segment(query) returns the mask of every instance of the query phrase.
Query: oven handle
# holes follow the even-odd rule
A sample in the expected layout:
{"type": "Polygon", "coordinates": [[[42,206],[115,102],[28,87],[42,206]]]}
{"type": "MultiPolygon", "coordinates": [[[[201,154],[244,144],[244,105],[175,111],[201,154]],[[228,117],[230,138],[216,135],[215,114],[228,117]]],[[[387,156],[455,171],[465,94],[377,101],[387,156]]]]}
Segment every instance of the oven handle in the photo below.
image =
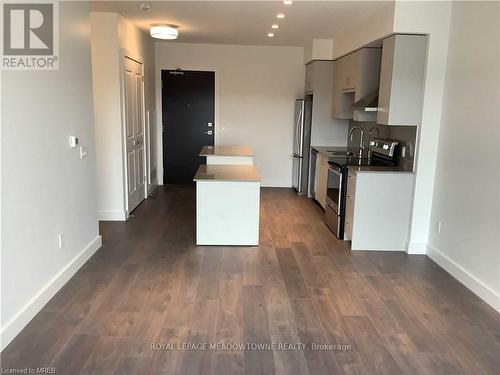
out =
{"type": "Polygon", "coordinates": [[[340,176],[342,180],[342,172],[340,168],[332,167],[334,166],[329,165],[329,170],[336,174],[340,176]]]}

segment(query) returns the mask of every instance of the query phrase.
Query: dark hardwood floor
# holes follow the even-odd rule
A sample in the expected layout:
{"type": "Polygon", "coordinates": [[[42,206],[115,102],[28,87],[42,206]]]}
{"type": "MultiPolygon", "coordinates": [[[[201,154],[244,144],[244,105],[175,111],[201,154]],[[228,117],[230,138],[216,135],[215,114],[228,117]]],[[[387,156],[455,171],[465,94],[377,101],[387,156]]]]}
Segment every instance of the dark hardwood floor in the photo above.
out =
{"type": "Polygon", "coordinates": [[[43,309],[2,353],[2,368],[30,368],[54,366],[57,374],[248,374],[500,374],[500,315],[426,257],[386,252],[350,252],[346,243],[336,240],[322,222],[322,211],[308,199],[298,197],[289,189],[262,189],[261,208],[261,245],[257,248],[223,247],[197,247],[194,243],[194,224],[195,208],[193,187],[171,186],[159,189],[155,198],[145,201],[128,223],[105,223],[101,225],[104,245],[43,309]],[[241,346],[227,350],[152,350],[151,343],[174,346],[217,343],[229,345],[241,343],[308,344],[306,350],[244,350],[241,346]],[[350,344],[350,351],[311,350],[312,344],[350,344]]]}

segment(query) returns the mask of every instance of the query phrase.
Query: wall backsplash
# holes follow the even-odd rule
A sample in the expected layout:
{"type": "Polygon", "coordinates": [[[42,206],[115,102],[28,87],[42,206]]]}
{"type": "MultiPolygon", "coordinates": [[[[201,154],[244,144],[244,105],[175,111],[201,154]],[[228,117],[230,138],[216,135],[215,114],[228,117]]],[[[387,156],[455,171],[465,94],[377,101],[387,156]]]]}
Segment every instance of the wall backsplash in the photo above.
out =
{"type": "MultiPolygon", "coordinates": [[[[390,138],[398,141],[401,146],[406,146],[407,153],[404,159],[399,154],[398,157],[402,159],[402,161],[414,163],[414,161],[417,127],[411,126],[393,126],[379,125],[374,122],[360,122],[349,120],[349,131],[354,126],[360,126],[364,131],[364,143],[367,148],[369,140],[369,132],[371,128],[376,128],[379,132],[378,138],[390,138]]],[[[348,147],[359,147],[359,139],[360,135],[359,132],[355,132],[353,136],[353,140],[348,139],[348,147]]],[[[373,136],[376,139],[376,130],[373,136]]]]}

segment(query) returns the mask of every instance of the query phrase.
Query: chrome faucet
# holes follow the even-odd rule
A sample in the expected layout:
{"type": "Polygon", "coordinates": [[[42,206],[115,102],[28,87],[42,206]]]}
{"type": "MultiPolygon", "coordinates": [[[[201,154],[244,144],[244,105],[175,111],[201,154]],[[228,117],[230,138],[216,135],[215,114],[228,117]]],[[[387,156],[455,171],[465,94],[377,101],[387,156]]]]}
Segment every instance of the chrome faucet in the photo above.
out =
{"type": "Polygon", "coordinates": [[[364,132],[362,128],[358,126],[353,126],[349,132],[348,138],[349,137],[352,142],[353,138],[353,134],[354,130],[359,130],[360,132],[360,142],[359,147],[360,155],[362,154],[364,147],[364,142],[363,144],[364,138],[364,132]]]}

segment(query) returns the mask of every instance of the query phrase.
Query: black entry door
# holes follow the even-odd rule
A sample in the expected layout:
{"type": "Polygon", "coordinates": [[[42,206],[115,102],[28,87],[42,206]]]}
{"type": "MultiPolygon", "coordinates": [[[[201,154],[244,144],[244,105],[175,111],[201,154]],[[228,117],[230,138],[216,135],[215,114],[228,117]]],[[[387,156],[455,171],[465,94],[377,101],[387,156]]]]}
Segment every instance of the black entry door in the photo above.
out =
{"type": "Polygon", "coordinates": [[[199,165],[203,162],[203,158],[198,156],[202,147],[206,145],[214,145],[214,112],[215,90],[215,72],[162,70],[162,100],[163,122],[163,146],[164,184],[186,184],[191,183],[199,165]]]}

